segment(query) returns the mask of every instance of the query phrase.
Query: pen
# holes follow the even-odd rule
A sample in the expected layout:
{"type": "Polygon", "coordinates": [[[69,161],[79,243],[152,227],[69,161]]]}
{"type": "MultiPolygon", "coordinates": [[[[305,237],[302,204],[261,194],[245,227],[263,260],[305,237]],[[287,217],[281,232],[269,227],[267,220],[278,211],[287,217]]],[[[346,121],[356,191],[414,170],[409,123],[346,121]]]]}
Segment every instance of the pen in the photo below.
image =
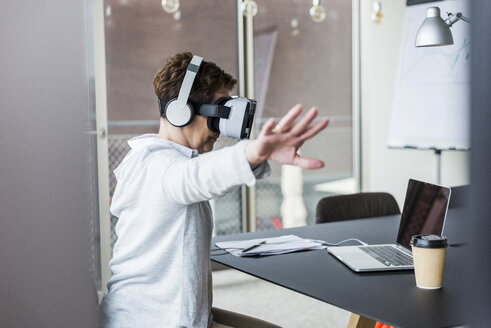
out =
{"type": "Polygon", "coordinates": [[[264,244],[266,244],[267,241],[265,240],[261,242],[257,244],[256,244],[244,249],[245,250],[240,251],[243,253],[247,252],[260,246],[264,244]]]}

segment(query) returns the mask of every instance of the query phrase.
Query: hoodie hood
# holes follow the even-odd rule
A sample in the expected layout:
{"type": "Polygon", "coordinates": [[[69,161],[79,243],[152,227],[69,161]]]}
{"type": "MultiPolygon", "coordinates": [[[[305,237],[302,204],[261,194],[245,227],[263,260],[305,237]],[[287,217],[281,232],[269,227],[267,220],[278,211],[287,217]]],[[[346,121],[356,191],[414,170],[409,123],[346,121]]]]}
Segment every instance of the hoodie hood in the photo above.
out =
{"type": "Polygon", "coordinates": [[[158,139],[157,134],[143,134],[145,135],[137,136],[127,141],[132,150],[138,151],[139,150],[146,149],[151,152],[170,148],[177,150],[185,156],[191,158],[198,156],[198,152],[197,151],[168,140],[159,138],[158,139]]]}
{"type": "Polygon", "coordinates": [[[125,176],[137,168],[140,162],[145,160],[148,156],[155,152],[165,150],[177,151],[186,157],[191,158],[197,157],[199,153],[197,151],[165,139],[158,138],[156,134],[146,134],[135,137],[127,141],[131,149],[129,152],[114,171],[117,180],[120,181],[125,176]]]}

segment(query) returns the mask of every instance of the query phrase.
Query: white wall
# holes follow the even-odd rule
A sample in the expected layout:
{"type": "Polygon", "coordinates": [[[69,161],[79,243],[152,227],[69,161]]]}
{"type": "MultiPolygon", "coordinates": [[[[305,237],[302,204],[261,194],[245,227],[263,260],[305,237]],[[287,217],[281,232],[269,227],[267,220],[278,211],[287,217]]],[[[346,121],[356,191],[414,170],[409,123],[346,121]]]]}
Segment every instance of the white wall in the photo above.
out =
{"type": "MultiPolygon", "coordinates": [[[[382,8],[385,19],[382,24],[376,25],[370,19],[370,14],[372,10],[372,1],[366,0],[361,0],[361,47],[362,141],[362,191],[384,191],[392,193],[398,201],[401,207],[403,203],[408,179],[412,178],[435,183],[436,157],[432,151],[420,150],[406,150],[388,149],[387,144],[387,138],[398,59],[406,5],[406,0],[398,0],[382,1],[382,8]]],[[[442,152],[441,177],[441,184],[451,186],[467,184],[469,180],[468,175],[468,152],[457,152],[442,152]]]]}
{"type": "Polygon", "coordinates": [[[24,327],[77,328],[98,327],[96,290],[89,269],[89,259],[90,149],[89,136],[84,133],[89,127],[89,82],[87,68],[86,1],[27,0],[29,1],[0,1],[0,31],[2,43],[0,50],[0,110],[0,282],[0,327],[24,327]]]}

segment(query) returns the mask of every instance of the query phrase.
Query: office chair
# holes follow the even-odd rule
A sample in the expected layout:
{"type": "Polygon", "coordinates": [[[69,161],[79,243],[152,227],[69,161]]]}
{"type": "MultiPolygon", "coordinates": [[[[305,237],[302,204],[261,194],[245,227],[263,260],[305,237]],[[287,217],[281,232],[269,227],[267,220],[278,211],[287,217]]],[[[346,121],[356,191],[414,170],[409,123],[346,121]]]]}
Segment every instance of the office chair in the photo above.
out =
{"type": "MultiPolygon", "coordinates": [[[[361,193],[325,197],[318,202],[316,210],[316,223],[324,223],[337,221],[357,219],[397,214],[401,213],[398,205],[395,199],[391,194],[383,192],[367,192],[361,193]]],[[[375,323],[375,328],[394,328],[380,322],[376,322],[367,318],[361,318],[359,315],[352,313],[350,320],[351,326],[348,324],[349,327],[357,327],[361,325],[365,327],[372,327],[375,323]]]]}
{"type": "Polygon", "coordinates": [[[383,192],[365,192],[355,194],[331,196],[323,198],[318,202],[316,210],[316,223],[322,223],[380,216],[400,214],[400,209],[395,199],[391,194],[383,192]]]}
{"type": "Polygon", "coordinates": [[[470,186],[468,185],[460,185],[462,186],[457,186],[451,187],[451,193],[449,205],[449,208],[455,208],[462,207],[467,203],[468,199],[467,199],[470,188],[470,186]]]}

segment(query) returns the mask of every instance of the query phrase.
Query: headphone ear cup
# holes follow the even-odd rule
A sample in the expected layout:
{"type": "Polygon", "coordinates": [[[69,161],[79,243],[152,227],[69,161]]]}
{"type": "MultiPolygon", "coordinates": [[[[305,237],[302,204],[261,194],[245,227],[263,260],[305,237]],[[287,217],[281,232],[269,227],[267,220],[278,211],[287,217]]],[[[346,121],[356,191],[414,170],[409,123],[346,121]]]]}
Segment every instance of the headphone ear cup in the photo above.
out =
{"type": "Polygon", "coordinates": [[[176,97],[168,102],[165,108],[165,117],[170,124],[177,127],[182,127],[187,125],[191,123],[194,118],[195,114],[193,106],[191,103],[187,103],[184,107],[180,107],[176,97]]]}

